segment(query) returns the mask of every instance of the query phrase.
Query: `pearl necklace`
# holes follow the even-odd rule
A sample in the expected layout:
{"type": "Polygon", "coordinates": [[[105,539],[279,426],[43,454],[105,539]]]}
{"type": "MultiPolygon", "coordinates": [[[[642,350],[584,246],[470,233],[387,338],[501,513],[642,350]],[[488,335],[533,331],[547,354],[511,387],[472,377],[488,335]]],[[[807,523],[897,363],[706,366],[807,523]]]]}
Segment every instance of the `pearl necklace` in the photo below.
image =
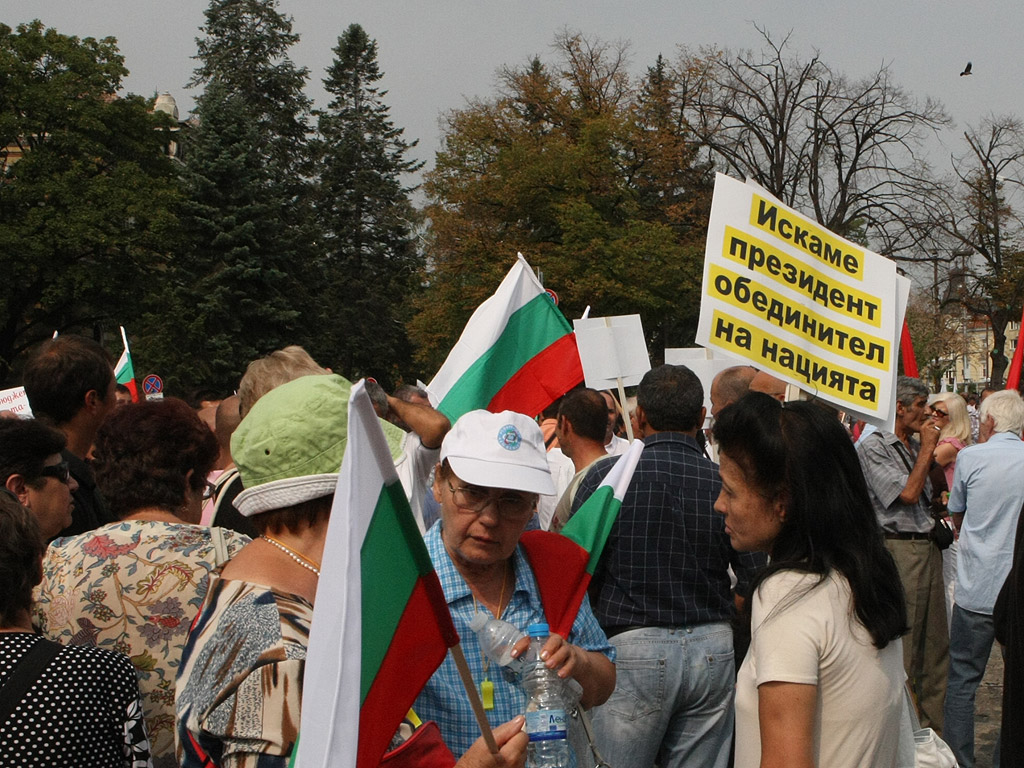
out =
{"type": "Polygon", "coordinates": [[[263,535],[259,537],[266,541],[283,552],[298,564],[314,573],[316,576],[320,576],[320,563],[306,557],[277,540],[267,535],[263,535]]]}

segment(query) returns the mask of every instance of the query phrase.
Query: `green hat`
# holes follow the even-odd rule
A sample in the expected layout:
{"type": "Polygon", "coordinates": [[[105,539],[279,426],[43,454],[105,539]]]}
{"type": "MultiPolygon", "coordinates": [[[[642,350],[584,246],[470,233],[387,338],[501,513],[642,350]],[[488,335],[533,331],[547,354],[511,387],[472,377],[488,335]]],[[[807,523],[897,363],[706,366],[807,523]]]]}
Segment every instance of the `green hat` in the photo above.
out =
{"type": "Polygon", "coordinates": [[[351,383],[338,375],[308,375],[288,382],[270,391],[257,401],[233,434],[231,442],[232,456],[241,476],[245,490],[236,497],[234,504],[246,517],[333,494],[347,441],[347,414],[351,383]]]}
{"type": "MultiPolygon", "coordinates": [[[[246,517],[334,494],[347,440],[347,412],[352,383],[334,374],[302,376],[275,388],[258,400],[234,432],[231,442],[232,457],[238,469],[245,489],[234,500],[235,507],[246,517]]],[[[393,458],[400,456],[404,433],[394,425],[380,421],[393,458]]]]}

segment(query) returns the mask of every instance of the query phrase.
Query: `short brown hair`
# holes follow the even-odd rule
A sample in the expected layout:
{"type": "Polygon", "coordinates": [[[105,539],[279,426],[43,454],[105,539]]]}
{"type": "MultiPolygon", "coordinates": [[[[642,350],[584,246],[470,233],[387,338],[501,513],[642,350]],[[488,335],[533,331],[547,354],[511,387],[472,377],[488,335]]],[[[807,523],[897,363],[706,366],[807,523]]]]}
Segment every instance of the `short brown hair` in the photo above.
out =
{"type": "Polygon", "coordinates": [[[74,335],[62,335],[42,343],[26,364],[23,374],[23,384],[34,415],[38,418],[47,418],[58,425],[70,422],[83,406],[87,392],[95,390],[101,401],[105,401],[110,384],[114,377],[111,357],[98,343],[86,337],[74,335]]]}
{"type": "Polygon", "coordinates": [[[161,400],[128,404],[115,410],[106,420],[97,434],[94,465],[97,483],[112,512],[120,519],[140,508],[154,507],[177,514],[184,503],[190,483],[193,492],[201,490],[218,457],[219,449],[215,436],[187,403],[174,397],[161,400]]]}
{"type": "Polygon", "coordinates": [[[312,499],[287,507],[253,515],[249,519],[260,534],[273,534],[286,531],[294,533],[302,531],[315,525],[329,517],[333,501],[333,495],[312,499]]]}

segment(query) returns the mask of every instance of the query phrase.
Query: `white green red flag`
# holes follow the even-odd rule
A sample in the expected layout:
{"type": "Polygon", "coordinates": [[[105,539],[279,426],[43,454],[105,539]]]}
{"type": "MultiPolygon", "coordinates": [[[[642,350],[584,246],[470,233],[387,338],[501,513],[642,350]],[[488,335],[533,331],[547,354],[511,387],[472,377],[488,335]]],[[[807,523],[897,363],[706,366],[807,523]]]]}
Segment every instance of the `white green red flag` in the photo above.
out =
{"type": "Polygon", "coordinates": [[[115,376],[117,383],[126,386],[131,394],[133,402],[139,402],[138,389],[135,377],[133,364],[124,327],[120,325],[120,330],[123,343],[123,351],[117,362],[115,369],[115,376]]]}
{"type": "Polygon", "coordinates": [[[569,520],[557,536],[540,531],[527,531],[520,538],[533,569],[551,630],[567,638],[606,543],[618,515],[644,446],[642,440],[635,440],[619,458],[598,487],[569,520]]]}
{"type": "Polygon", "coordinates": [[[438,579],[394,467],[389,448],[362,381],[352,387],[348,413],[348,439],[328,528],[304,676],[300,738],[293,764],[305,768],[377,768],[391,740],[418,693],[443,660],[449,648],[459,641],[438,579]]]}
{"type": "Polygon", "coordinates": [[[515,264],[495,292],[476,309],[442,367],[428,386],[432,404],[452,421],[470,410],[485,409],[495,412],[507,409],[534,416],[583,380],[583,373],[572,327],[555,305],[520,253],[515,264]]]}

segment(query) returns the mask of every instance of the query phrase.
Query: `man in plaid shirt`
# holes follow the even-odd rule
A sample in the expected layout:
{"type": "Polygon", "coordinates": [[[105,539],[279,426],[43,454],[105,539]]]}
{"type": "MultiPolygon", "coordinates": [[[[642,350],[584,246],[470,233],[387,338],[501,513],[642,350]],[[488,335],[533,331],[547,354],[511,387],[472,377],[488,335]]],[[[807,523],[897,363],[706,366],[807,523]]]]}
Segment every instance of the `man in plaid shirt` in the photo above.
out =
{"type": "MultiPolygon", "coordinates": [[[[695,374],[684,366],[665,365],[648,372],[640,384],[636,413],[645,447],[589,591],[595,615],[617,650],[617,678],[615,692],[594,714],[597,747],[613,766],[677,768],[684,766],[727,766],[733,729],[734,654],[731,621],[736,611],[728,572],[731,564],[738,578],[737,593],[742,595],[765,560],[762,554],[739,554],[731,548],[722,517],[712,509],[721,487],[717,466],[705,457],[696,436],[704,421],[703,388],[695,374]]],[[[574,511],[595,491],[615,459],[599,461],[584,480],[573,503],[574,511]]]]}

